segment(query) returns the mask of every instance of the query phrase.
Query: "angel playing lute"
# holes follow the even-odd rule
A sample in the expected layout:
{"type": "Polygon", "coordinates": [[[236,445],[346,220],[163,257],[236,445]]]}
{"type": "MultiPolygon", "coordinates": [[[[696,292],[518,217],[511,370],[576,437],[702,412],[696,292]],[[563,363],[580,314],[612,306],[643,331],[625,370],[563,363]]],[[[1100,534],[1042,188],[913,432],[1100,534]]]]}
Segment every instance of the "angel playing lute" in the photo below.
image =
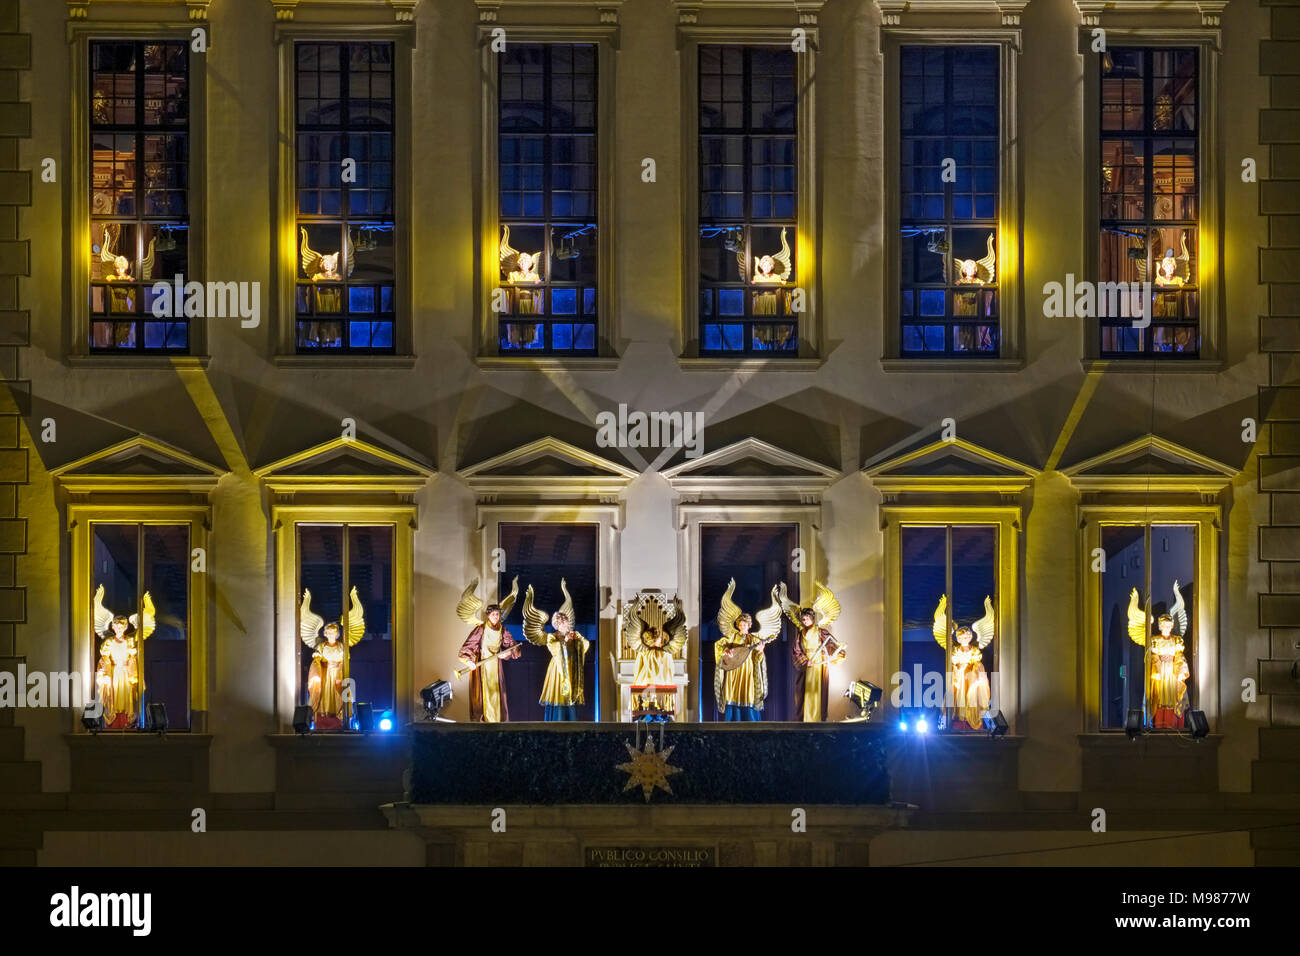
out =
{"type": "Polygon", "coordinates": [[[307,683],[309,701],[313,712],[313,728],[318,731],[343,730],[348,717],[347,704],[343,696],[343,682],[348,678],[348,651],[365,636],[364,612],[357,590],[354,586],[349,595],[350,605],[346,621],[346,635],[337,621],[327,621],[311,610],[311,591],[305,588],[300,608],[300,639],[313,652],[307,683]]]}
{"type": "Polygon", "coordinates": [[[101,583],[94,594],[94,631],[100,639],[96,676],[96,685],[106,728],[123,729],[139,726],[145,685],[143,671],[143,642],[155,630],[155,608],[148,590],[142,596],[140,613],[128,616],[116,615],[102,604],[105,590],[101,583]]]}
{"type": "Polygon", "coordinates": [[[534,591],[531,585],[527,588],[523,606],[523,628],[526,639],[532,644],[545,647],[551,655],[540,699],[544,712],[544,721],[577,721],[577,707],[585,702],[584,685],[584,665],[590,642],[573,629],[573,602],[563,578],[559,584],[565,599],[559,610],[551,617],[534,605],[534,591]],[[545,626],[550,622],[554,630],[548,633],[545,626]]]}
{"type": "Polygon", "coordinates": [[[518,596],[518,577],[513,580],[511,593],[498,604],[489,604],[485,607],[476,594],[478,579],[474,579],[464,591],[456,609],[457,617],[474,628],[460,647],[459,657],[464,666],[454,672],[457,678],[470,673],[470,720],[485,722],[504,722],[509,720],[507,700],[502,671],[502,660],[520,658],[522,649],[505,628],[504,623],[518,596]]]}
{"type": "Polygon", "coordinates": [[[796,670],[794,699],[796,721],[822,722],[827,718],[830,668],[846,660],[847,652],[834,638],[829,628],[842,611],[832,591],[820,582],[815,585],[815,599],[810,607],[801,608],[789,600],[784,581],[778,587],[778,596],[783,611],[799,630],[792,648],[793,662],[796,670]]]}
{"type": "Polygon", "coordinates": [[[760,721],[768,691],[768,682],[765,645],[779,637],[781,624],[781,608],[776,585],[771,590],[772,601],[768,608],[757,613],[758,630],[753,630],[754,619],[731,600],[736,586],[732,578],[722,598],[717,618],[720,635],[714,644],[715,665],[714,688],[716,705],[726,721],[760,721]]]}
{"type": "MultiPolygon", "coordinates": [[[[975,730],[981,728],[983,715],[989,708],[991,697],[990,683],[982,658],[983,650],[993,641],[996,631],[996,617],[990,596],[986,596],[984,603],[985,615],[969,626],[960,626],[955,629],[950,655],[950,686],[955,714],[950,728],[954,730],[975,730]]],[[[942,595],[934,615],[933,634],[940,647],[948,650],[949,620],[947,607],[947,595],[942,595]]]]}
{"type": "Polygon", "coordinates": [[[1187,628],[1187,612],[1179,584],[1175,579],[1173,587],[1175,599],[1168,613],[1160,616],[1156,622],[1158,633],[1150,636],[1147,610],[1140,606],[1137,588],[1132,589],[1127,615],[1129,636],[1133,642],[1146,648],[1145,661],[1145,702],[1150,726],[1160,729],[1181,728],[1188,705],[1187,682],[1190,676],[1190,670],[1185,658],[1185,636],[1187,628]]]}

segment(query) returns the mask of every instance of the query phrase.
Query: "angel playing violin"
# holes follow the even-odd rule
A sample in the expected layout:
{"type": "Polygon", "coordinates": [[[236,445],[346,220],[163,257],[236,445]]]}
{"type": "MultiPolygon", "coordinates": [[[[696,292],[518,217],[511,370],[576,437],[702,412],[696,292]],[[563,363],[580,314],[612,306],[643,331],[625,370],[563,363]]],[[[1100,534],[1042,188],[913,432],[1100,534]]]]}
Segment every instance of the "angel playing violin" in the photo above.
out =
{"type": "MultiPolygon", "coordinates": [[[[985,615],[969,626],[957,627],[953,635],[955,642],[950,651],[951,670],[950,685],[955,713],[951,726],[952,730],[973,730],[981,728],[983,715],[989,708],[991,696],[989,679],[982,660],[982,652],[995,638],[996,618],[990,597],[985,596],[985,615]]],[[[941,648],[948,649],[949,620],[947,610],[947,595],[942,595],[934,615],[933,634],[941,648]]]]}
{"type": "Polygon", "coordinates": [[[792,647],[793,662],[796,669],[794,701],[795,719],[810,722],[824,721],[827,716],[830,668],[846,660],[847,652],[833,637],[829,627],[839,616],[841,608],[832,591],[820,582],[815,585],[816,596],[811,607],[801,608],[789,600],[784,581],[778,587],[778,596],[784,614],[797,626],[799,634],[792,647]]]}
{"type": "Polygon", "coordinates": [[[102,605],[105,589],[101,583],[94,594],[94,631],[101,640],[96,675],[96,684],[106,728],[122,729],[138,726],[142,712],[141,704],[145,687],[142,662],[142,642],[152,634],[155,628],[155,608],[149,592],[143,594],[140,613],[127,617],[115,614],[102,605]]]}
{"type": "Polygon", "coordinates": [[[353,587],[350,593],[350,608],[347,615],[345,640],[341,640],[341,625],[335,621],[328,622],[312,611],[310,590],[304,589],[300,612],[300,639],[312,652],[312,661],[308,674],[308,695],[313,714],[313,726],[316,731],[344,730],[347,713],[342,691],[344,681],[348,676],[348,650],[359,642],[365,635],[364,611],[358,597],[357,589],[353,587]]]}
{"type": "Polygon", "coordinates": [[[1134,643],[1146,647],[1145,674],[1146,709],[1151,726],[1158,729],[1181,728],[1188,705],[1187,682],[1190,676],[1190,670],[1185,658],[1184,636],[1187,629],[1186,605],[1176,579],[1173,586],[1175,600],[1168,613],[1161,615],[1156,621],[1158,633],[1149,636],[1148,611],[1140,606],[1137,588],[1132,589],[1127,615],[1129,636],[1134,643]]]}
{"type": "Polygon", "coordinates": [[[546,647],[551,656],[539,702],[544,706],[544,721],[577,721],[577,706],[584,703],[584,662],[591,643],[573,629],[573,601],[567,590],[565,580],[561,579],[560,586],[566,600],[552,617],[534,606],[534,588],[529,586],[526,592],[523,607],[523,630],[526,638],[531,644],[546,647]],[[545,632],[548,621],[555,627],[552,632],[545,632]]]}
{"type": "Polygon", "coordinates": [[[503,660],[520,658],[522,649],[505,628],[504,623],[518,595],[518,577],[513,580],[511,593],[498,604],[484,605],[474,593],[478,585],[477,577],[466,588],[456,609],[457,617],[474,627],[460,648],[459,657],[465,666],[454,673],[457,678],[468,672],[470,676],[470,720],[485,722],[504,722],[509,720],[506,694],[501,667],[503,660]]]}
{"type": "Polygon", "coordinates": [[[717,618],[720,635],[714,645],[715,662],[714,687],[716,704],[725,721],[760,721],[768,690],[768,678],[764,646],[779,636],[781,624],[781,609],[776,586],[772,590],[772,604],[757,614],[758,631],[751,633],[754,619],[731,600],[736,584],[732,578],[722,598],[717,618]]]}
{"type": "MultiPolygon", "coordinates": [[[[690,634],[681,600],[675,597],[671,603],[661,595],[644,593],[624,608],[623,637],[626,646],[635,652],[635,673],[633,687],[665,686],[674,684],[673,660],[684,648],[690,634]]],[[[664,693],[648,692],[635,695],[631,705],[634,711],[648,711],[675,712],[675,703],[664,693]]]]}

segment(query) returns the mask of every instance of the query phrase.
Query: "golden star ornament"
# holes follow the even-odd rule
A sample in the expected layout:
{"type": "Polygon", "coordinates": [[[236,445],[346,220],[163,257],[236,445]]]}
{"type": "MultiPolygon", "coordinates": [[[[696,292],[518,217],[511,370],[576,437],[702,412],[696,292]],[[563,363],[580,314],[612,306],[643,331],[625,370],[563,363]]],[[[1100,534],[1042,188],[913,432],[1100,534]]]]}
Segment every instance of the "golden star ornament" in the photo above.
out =
{"type": "Polygon", "coordinates": [[[670,746],[661,751],[656,751],[653,740],[647,736],[643,750],[639,751],[630,743],[624,742],[632,761],[616,765],[616,769],[631,774],[624,788],[624,792],[640,784],[645,801],[649,801],[654,790],[659,787],[667,793],[672,794],[667,777],[682,772],[680,768],[668,765],[668,760],[675,747],[670,746]]]}

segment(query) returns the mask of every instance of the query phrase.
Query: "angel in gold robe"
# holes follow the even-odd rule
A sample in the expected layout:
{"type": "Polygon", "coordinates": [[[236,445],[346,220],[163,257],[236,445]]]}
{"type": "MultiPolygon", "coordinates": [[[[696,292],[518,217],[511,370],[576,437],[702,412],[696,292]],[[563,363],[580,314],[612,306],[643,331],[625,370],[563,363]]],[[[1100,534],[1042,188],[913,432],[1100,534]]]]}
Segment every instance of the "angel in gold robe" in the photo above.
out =
{"type": "Polygon", "coordinates": [[[348,715],[343,694],[343,684],[349,675],[349,650],[365,636],[364,612],[355,586],[350,591],[350,608],[347,615],[345,640],[340,640],[340,624],[335,621],[326,622],[321,616],[312,611],[310,590],[304,589],[300,612],[300,639],[313,652],[307,683],[309,700],[313,714],[313,728],[318,731],[340,730],[345,728],[348,715]]]}
{"type": "Polygon", "coordinates": [[[352,276],[355,266],[355,251],[349,235],[350,230],[344,232],[342,250],[329,254],[320,254],[310,247],[306,228],[300,227],[301,244],[300,251],[300,263],[303,274],[313,282],[332,281],[341,281],[352,276]],[[343,270],[340,269],[340,260],[343,260],[343,270]]]}
{"type": "Polygon", "coordinates": [[[142,644],[155,630],[155,610],[149,591],[143,594],[140,613],[126,617],[114,614],[103,605],[104,587],[101,583],[94,594],[94,630],[101,640],[96,672],[96,685],[106,728],[122,729],[139,726],[145,685],[143,674],[142,644]]]}
{"type": "MultiPolygon", "coordinates": [[[[990,596],[985,596],[985,615],[970,626],[959,626],[953,635],[955,641],[950,653],[950,689],[955,715],[952,720],[951,730],[974,730],[982,727],[982,718],[989,708],[991,697],[988,675],[983,665],[982,652],[995,638],[996,618],[990,596]]],[[[934,615],[933,634],[940,647],[948,651],[948,636],[950,624],[947,611],[947,595],[942,595],[934,615]]]]}
{"type": "MultiPolygon", "coordinates": [[[[502,671],[502,660],[520,658],[522,649],[505,628],[504,623],[518,595],[518,577],[513,580],[511,593],[498,604],[484,605],[475,593],[478,583],[476,577],[465,590],[456,609],[457,617],[474,628],[461,646],[459,657],[470,674],[470,720],[485,722],[504,722],[509,720],[507,700],[502,671]]],[[[457,670],[457,677],[465,671],[457,670]]]]}
{"type": "Polygon", "coordinates": [[[526,639],[532,644],[545,647],[551,655],[539,702],[544,706],[544,721],[577,721],[577,707],[585,702],[584,687],[584,662],[591,643],[572,628],[573,602],[562,577],[560,586],[566,600],[552,617],[534,606],[534,591],[531,585],[527,588],[523,608],[523,628],[526,639]],[[548,621],[554,626],[554,631],[548,633],[545,629],[548,621]]]}
{"type": "Polygon", "coordinates": [[[778,587],[778,595],[783,611],[798,629],[798,635],[791,648],[795,670],[795,720],[819,722],[827,718],[830,668],[846,660],[847,652],[834,638],[828,627],[840,616],[841,608],[832,591],[820,582],[815,585],[815,598],[811,607],[801,608],[789,600],[784,581],[778,587]]]}
{"type": "Polygon", "coordinates": [[[768,682],[765,645],[778,637],[780,632],[781,609],[776,586],[772,590],[772,602],[768,608],[758,613],[758,630],[752,634],[753,619],[731,600],[736,584],[732,578],[722,598],[717,617],[720,635],[714,644],[715,665],[714,688],[717,709],[724,714],[724,721],[760,721],[768,690],[768,682]]]}
{"type": "Polygon", "coordinates": [[[1188,707],[1187,682],[1191,674],[1185,658],[1184,636],[1187,626],[1187,613],[1179,585],[1176,579],[1173,586],[1175,599],[1169,613],[1161,615],[1156,621],[1158,633],[1149,637],[1148,610],[1140,606],[1137,588],[1132,589],[1127,615],[1129,636],[1133,642],[1146,648],[1145,661],[1145,704],[1150,726],[1161,729],[1182,727],[1184,715],[1188,707]]]}
{"type": "MultiPolygon", "coordinates": [[[[673,660],[684,648],[689,634],[686,618],[680,599],[674,598],[672,602],[658,594],[643,594],[638,600],[625,606],[623,629],[625,645],[635,651],[635,673],[632,686],[649,688],[674,685],[673,660]]],[[[676,713],[676,696],[652,689],[634,695],[632,705],[634,711],[659,712],[664,716],[676,713]]]]}

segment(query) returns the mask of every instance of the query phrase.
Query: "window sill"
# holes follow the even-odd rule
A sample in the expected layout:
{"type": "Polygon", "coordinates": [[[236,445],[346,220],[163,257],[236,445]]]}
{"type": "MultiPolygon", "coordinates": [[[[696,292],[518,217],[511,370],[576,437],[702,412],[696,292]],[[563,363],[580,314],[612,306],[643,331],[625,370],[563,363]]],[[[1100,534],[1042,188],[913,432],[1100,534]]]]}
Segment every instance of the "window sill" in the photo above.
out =
{"type": "Polygon", "coordinates": [[[1021,358],[978,359],[948,358],[937,359],[883,358],[880,363],[884,372],[895,372],[910,373],[916,372],[971,373],[985,372],[992,373],[1007,373],[1021,371],[1027,363],[1021,358]]]}
{"type": "Polygon", "coordinates": [[[206,369],[212,360],[210,355],[152,355],[97,353],[95,354],[78,354],[65,356],[65,364],[74,368],[149,369],[206,369]]]}
{"type": "Polygon", "coordinates": [[[1215,359],[1200,359],[1184,360],[1114,359],[1084,358],[1079,362],[1085,372],[1097,371],[1110,372],[1133,373],[1148,375],[1154,373],[1203,373],[1214,374],[1222,372],[1226,366],[1223,361],[1215,359]]]}
{"type": "Polygon", "coordinates": [[[408,369],[414,367],[416,360],[415,355],[389,354],[292,354],[276,354],[271,361],[275,366],[283,368],[306,368],[310,369],[333,368],[364,368],[368,369],[385,368],[408,369]]]}
{"type": "Polygon", "coordinates": [[[562,355],[514,356],[494,355],[483,355],[474,359],[479,368],[491,370],[539,370],[543,371],[560,370],[617,370],[622,360],[618,357],[579,355],[568,356],[562,355]]]}
{"type": "Polygon", "coordinates": [[[818,357],[794,358],[787,359],[752,356],[735,357],[715,356],[704,357],[694,356],[683,356],[678,358],[679,367],[685,371],[702,371],[783,370],[795,372],[815,372],[823,366],[825,359],[818,357]]]}

